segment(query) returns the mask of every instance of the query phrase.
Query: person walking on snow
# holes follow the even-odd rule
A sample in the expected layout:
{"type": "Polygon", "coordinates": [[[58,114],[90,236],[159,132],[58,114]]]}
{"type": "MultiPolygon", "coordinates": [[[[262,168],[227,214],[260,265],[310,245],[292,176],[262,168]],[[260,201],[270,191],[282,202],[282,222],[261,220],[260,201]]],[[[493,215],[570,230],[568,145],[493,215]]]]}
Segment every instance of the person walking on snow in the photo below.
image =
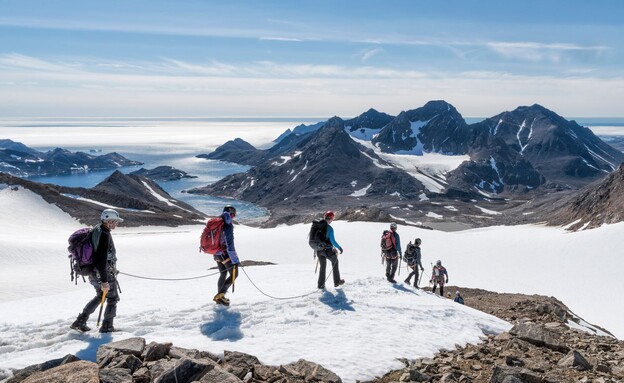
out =
{"type": "Polygon", "coordinates": [[[317,285],[319,289],[325,289],[326,267],[328,259],[331,263],[333,276],[334,286],[337,287],[345,283],[344,279],[341,279],[340,275],[338,257],[337,255],[338,251],[342,254],[344,249],[336,242],[334,235],[334,231],[331,225],[334,219],[335,215],[333,211],[327,211],[324,215],[324,220],[326,228],[325,233],[322,237],[327,246],[322,250],[317,251],[316,254],[320,267],[318,281],[317,285]]]}
{"type": "Polygon", "coordinates": [[[440,296],[444,296],[444,284],[448,282],[448,274],[446,268],[442,266],[441,260],[437,260],[436,264],[433,268],[430,282],[434,284],[433,285],[432,291],[435,295],[436,288],[439,283],[440,286],[440,296]]]}
{"type": "Polygon", "coordinates": [[[221,249],[214,255],[214,259],[217,263],[220,274],[217,285],[218,289],[217,294],[212,299],[218,304],[229,306],[230,302],[225,296],[229,287],[233,284],[238,273],[239,259],[235,248],[234,239],[234,228],[232,220],[236,215],[236,208],[230,205],[226,205],[221,216],[224,222],[220,239],[222,244],[221,249]]]}
{"type": "Polygon", "coordinates": [[[400,237],[397,231],[397,224],[393,222],[390,226],[390,231],[384,231],[382,238],[382,246],[383,256],[385,257],[386,265],[386,271],[385,275],[387,280],[392,283],[396,283],[394,277],[397,270],[399,256],[402,254],[400,242],[400,237]]]}
{"type": "Polygon", "coordinates": [[[410,285],[411,277],[414,276],[414,287],[418,288],[419,274],[418,268],[423,273],[424,269],[421,262],[421,251],[420,247],[421,243],[421,239],[416,237],[414,244],[408,243],[404,256],[404,259],[408,267],[412,269],[412,271],[405,280],[404,282],[410,285]]]}
{"type": "Polygon", "coordinates": [[[116,315],[117,304],[120,300],[118,292],[118,285],[116,279],[117,272],[116,267],[116,251],[111,233],[116,228],[118,223],[123,221],[116,210],[106,209],[101,212],[101,223],[93,228],[91,240],[94,246],[93,259],[94,268],[89,277],[90,284],[94,287],[96,295],[89,301],[78,316],[76,320],[71,324],[71,328],[82,332],[86,332],[91,330],[86,324],[89,317],[102,302],[102,296],[105,295],[106,303],[106,308],[104,312],[104,319],[98,332],[107,333],[116,331],[113,325],[113,321],[116,315]]]}

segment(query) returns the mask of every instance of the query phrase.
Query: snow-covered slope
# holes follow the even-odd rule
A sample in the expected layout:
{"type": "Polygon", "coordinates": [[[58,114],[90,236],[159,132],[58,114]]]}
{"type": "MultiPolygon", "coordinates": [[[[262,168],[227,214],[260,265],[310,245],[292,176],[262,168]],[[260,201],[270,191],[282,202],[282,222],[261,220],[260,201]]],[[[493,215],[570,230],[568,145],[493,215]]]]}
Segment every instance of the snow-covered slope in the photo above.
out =
{"type": "MultiPolygon", "coordinates": [[[[472,309],[412,288],[386,283],[379,256],[378,237],[386,224],[334,222],[336,238],[346,251],[340,257],[340,267],[346,286],[317,291],[312,252],[306,244],[307,225],[282,226],[271,230],[236,226],[237,248],[242,259],[270,261],[277,265],[245,267],[231,296],[232,306],[226,309],[210,301],[216,290],[216,276],[184,281],[152,281],[120,275],[122,292],[116,325],[125,331],[112,336],[68,331],[68,326],[94,292],[88,284],[71,285],[65,256],[66,238],[79,224],[29,191],[0,190],[0,207],[11,214],[0,221],[1,240],[0,259],[0,369],[16,368],[72,353],[93,360],[98,344],[138,335],[154,341],[169,341],[179,346],[213,351],[236,350],[257,355],[263,363],[278,364],[304,358],[317,362],[338,373],[345,381],[370,378],[400,365],[396,358],[430,356],[440,348],[453,348],[455,344],[478,341],[483,332],[507,331],[510,324],[472,309]],[[271,296],[294,299],[271,299],[256,288],[271,296]]],[[[562,229],[530,226],[491,228],[449,233],[402,227],[398,228],[404,244],[418,236],[423,239],[424,265],[442,258],[453,284],[507,292],[537,293],[556,296],[587,321],[602,325],[622,338],[624,332],[620,322],[623,308],[612,301],[623,292],[617,274],[624,264],[616,249],[623,247],[622,224],[579,233],[565,233],[562,229]],[[599,277],[604,294],[595,289],[599,277]]],[[[214,261],[196,251],[202,226],[119,228],[114,233],[121,272],[149,277],[182,278],[213,274],[214,261]]],[[[403,268],[399,281],[407,275],[403,268]]],[[[94,327],[95,315],[88,324],[94,327]]]]}

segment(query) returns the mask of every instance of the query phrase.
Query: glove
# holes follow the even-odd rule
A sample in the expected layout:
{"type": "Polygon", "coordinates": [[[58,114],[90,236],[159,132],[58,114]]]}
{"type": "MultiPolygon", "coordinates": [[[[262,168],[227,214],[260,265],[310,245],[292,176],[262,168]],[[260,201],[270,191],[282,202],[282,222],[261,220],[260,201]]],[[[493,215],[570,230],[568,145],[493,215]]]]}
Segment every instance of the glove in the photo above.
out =
{"type": "Polygon", "coordinates": [[[343,249],[341,248],[339,248],[340,255],[341,254],[343,253],[343,249]]]}
{"type": "Polygon", "coordinates": [[[105,282],[101,283],[101,289],[104,295],[106,295],[110,289],[110,286],[108,282],[105,282]]]}
{"type": "Polygon", "coordinates": [[[445,283],[448,284],[448,280],[447,278],[445,283]]]}

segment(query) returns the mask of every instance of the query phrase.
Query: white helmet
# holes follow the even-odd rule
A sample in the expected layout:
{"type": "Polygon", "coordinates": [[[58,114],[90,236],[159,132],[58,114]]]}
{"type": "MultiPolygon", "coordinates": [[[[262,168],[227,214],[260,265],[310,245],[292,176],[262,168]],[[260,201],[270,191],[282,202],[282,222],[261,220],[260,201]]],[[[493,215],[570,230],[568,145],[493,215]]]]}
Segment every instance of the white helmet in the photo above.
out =
{"type": "Polygon", "coordinates": [[[102,211],[101,216],[101,220],[104,221],[109,221],[113,220],[114,221],[123,222],[123,219],[121,219],[117,211],[116,211],[112,209],[106,209],[102,211]]]}

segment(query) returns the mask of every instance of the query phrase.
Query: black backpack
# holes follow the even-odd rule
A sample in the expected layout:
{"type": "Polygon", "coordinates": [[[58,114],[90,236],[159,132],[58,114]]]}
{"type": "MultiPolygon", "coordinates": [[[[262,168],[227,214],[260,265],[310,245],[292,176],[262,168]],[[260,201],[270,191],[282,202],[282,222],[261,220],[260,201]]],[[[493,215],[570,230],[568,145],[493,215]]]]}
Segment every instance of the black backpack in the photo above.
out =
{"type": "Polygon", "coordinates": [[[309,244],[312,249],[316,251],[320,251],[326,249],[329,245],[326,239],[327,231],[327,222],[323,219],[315,219],[312,223],[308,238],[309,238],[309,244]]]}
{"type": "Polygon", "coordinates": [[[409,263],[414,263],[416,260],[416,248],[418,247],[410,242],[407,246],[404,256],[405,260],[409,263]]]}

